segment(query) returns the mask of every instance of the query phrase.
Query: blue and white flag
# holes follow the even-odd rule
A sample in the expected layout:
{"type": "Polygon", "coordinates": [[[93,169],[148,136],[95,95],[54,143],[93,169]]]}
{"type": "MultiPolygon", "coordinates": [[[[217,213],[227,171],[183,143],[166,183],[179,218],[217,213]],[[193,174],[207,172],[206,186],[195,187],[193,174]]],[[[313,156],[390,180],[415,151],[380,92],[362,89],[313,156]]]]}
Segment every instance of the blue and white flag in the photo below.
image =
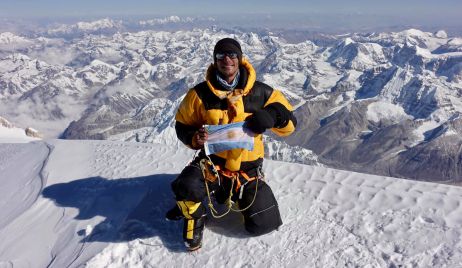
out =
{"type": "Polygon", "coordinates": [[[250,151],[253,150],[254,144],[254,139],[253,134],[247,129],[243,129],[244,122],[239,122],[237,123],[228,124],[222,125],[205,125],[205,128],[208,133],[208,138],[204,145],[206,155],[208,155],[224,151],[238,148],[245,149],[250,151]]]}

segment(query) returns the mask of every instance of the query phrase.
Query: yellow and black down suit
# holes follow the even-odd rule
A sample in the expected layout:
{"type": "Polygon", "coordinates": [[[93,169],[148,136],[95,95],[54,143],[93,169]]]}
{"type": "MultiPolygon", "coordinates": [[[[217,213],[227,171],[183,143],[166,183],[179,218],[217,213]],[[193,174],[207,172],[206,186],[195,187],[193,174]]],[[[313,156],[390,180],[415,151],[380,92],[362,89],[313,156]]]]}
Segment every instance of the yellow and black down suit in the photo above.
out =
{"type": "MultiPolygon", "coordinates": [[[[190,89],[181,103],[176,115],[176,132],[179,139],[190,148],[196,149],[193,140],[194,133],[204,125],[218,125],[244,121],[255,112],[271,105],[275,107],[284,118],[275,118],[276,125],[270,129],[279,136],[288,136],[295,130],[296,120],[292,112],[292,107],[282,93],[261,82],[257,81],[255,70],[247,60],[243,59],[239,67],[240,77],[236,90],[230,91],[222,89],[216,78],[216,69],[213,64],[208,69],[205,81],[190,89]]],[[[237,193],[233,195],[233,200],[238,202],[239,207],[244,208],[251,204],[257,189],[257,194],[251,207],[243,212],[246,229],[253,234],[263,234],[276,229],[282,224],[276,200],[269,186],[263,181],[254,180],[247,183],[240,198],[237,193]]],[[[179,205],[186,217],[199,217],[206,211],[201,203],[206,195],[204,180],[198,163],[205,156],[203,149],[190,165],[186,166],[181,173],[171,185],[179,205]]],[[[257,134],[254,139],[254,149],[250,151],[243,149],[235,149],[222,152],[210,156],[213,163],[223,169],[231,171],[243,171],[251,177],[257,175],[263,161],[264,153],[262,134],[257,134]]],[[[220,186],[216,185],[212,188],[217,195],[217,199],[220,203],[220,193],[229,193],[229,185],[225,178],[220,186]]],[[[243,180],[242,185],[247,182],[243,180]]]]}

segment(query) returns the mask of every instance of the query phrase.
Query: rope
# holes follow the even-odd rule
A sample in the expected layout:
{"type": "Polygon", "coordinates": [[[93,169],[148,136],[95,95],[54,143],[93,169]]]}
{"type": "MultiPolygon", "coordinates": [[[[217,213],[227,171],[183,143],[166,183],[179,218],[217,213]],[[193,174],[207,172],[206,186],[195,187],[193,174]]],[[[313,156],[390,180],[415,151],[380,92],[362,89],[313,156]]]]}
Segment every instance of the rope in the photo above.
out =
{"type": "MultiPolygon", "coordinates": [[[[205,169],[207,168],[205,163],[202,162],[206,159],[202,159],[200,162],[200,165],[204,178],[208,200],[208,206],[210,209],[211,213],[214,218],[221,218],[227,215],[231,211],[238,212],[242,212],[250,208],[255,202],[258,190],[258,182],[262,176],[259,170],[256,180],[255,193],[251,202],[248,206],[242,209],[236,209],[232,207],[234,203],[232,200],[233,191],[235,180],[239,180],[239,173],[233,173],[232,181],[230,189],[229,196],[226,201],[227,211],[220,215],[214,206],[212,201],[210,192],[206,177],[206,173],[205,169]]],[[[220,183],[219,174],[209,156],[207,156],[208,162],[209,160],[213,169],[214,173],[220,183]]],[[[244,187],[248,182],[241,186],[244,187]]],[[[243,191],[243,188],[240,189],[243,191]]]]}
{"type": "MultiPolygon", "coordinates": [[[[255,192],[254,196],[251,202],[246,208],[242,209],[235,209],[231,208],[232,211],[237,212],[242,212],[250,208],[253,204],[256,198],[258,190],[258,184],[259,178],[257,177],[256,181],[255,192]]],[[[243,186],[240,187],[244,187],[245,183],[243,186]]]]}
{"type": "MultiPolygon", "coordinates": [[[[228,210],[222,214],[220,216],[219,213],[215,208],[212,202],[210,193],[208,185],[207,180],[204,180],[205,182],[208,199],[208,205],[210,209],[211,213],[214,218],[221,218],[225,216],[231,211],[232,203],[231,199],[232,193],[232,188],[231,186],[230,192],[230,196],[226,201],[228,210]]],[[[234,179],[232,183],[233,185],[234,183],[234,179]]]]}

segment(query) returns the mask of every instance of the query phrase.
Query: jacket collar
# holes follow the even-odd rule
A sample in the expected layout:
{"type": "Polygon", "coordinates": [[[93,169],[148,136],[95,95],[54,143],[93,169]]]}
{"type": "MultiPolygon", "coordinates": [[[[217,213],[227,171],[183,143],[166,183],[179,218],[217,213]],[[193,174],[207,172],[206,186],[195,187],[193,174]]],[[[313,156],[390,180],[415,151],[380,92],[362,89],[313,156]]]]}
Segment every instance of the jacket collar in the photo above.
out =
{"type": "Polygon", "coordinates": [[[244,96],[248,94],[253,86],[256,80],[256,73],[253,67],[247,59],[243,58],[240,67],[244,68],[247,71],[248,75],[246,83],[243,86],[243,88],[236,88],[232,91],[225,91],[221,90],[214,86],[212,82],[214,78],[216,70],[216,68],[213,63],[209,67],[206,74],[206,81],[209,88],[215,95],[221,99],[227,98],[230,94],[230,92],[234,95],[242,95],[244,96]]]}

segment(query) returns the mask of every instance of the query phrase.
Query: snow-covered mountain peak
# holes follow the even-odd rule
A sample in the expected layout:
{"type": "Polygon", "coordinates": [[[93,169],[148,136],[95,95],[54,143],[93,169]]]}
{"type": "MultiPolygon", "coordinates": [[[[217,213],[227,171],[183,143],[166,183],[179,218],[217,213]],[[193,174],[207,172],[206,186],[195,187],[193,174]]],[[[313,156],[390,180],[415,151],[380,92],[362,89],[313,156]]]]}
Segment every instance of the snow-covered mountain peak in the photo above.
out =
{"type": "Polygon", "coordinates": [[[255,33],[250,33],[243,36],[244,37],[243,40],[244,42],[252,47],[257,46],[262,46],[262,42],[260,36],[259,36],[255,33]]]}
{"type": "Polygon", "coordinates": [[[27,43],[29,44],[33,42],[24,37],[16,35],[10,32],[3,32],[1,33],[0,34],[0,45],[19,44],[23,43],[27,43]]]}
{"type": "Polygon", "coordinates": [[[105,66],[103,67],[113,68],[113,65],[111,65],[103,61],[98,59],[93,59],[95,60],[91,61],[90,66],[92,67],[105,66]]]}
{"type": "Polygon", "coordinates": [[[30,57],[24,54],[20,53],[13,53],[11,54],[10,54],[4,58],[1,59],[4,60],[10,60],[14,62],[23,61],[30,61],[31,59],[30,57]]]}
{"type": "Polygon", "coordinates": [[[331,54],[328,60],[332,63],[339,67],[344,68],[352,69],[356,70],[361,71],[375,67],[378,65],[384,64],[387,62],[387,58],[384,53],[382,46],[376,43],[362,43],[353,41],[351,38],[347,38],[339,43],[336,47],[331,50],[331,54]]]}
{"type": "Polygon", "coordinates": [[[183,20],[178,16],[173,15],[168,17],[163,18],[147,20],[139,21],[139,24],[143,26],[148,25],[156,25],[170,23],[174,23],[183,21],[186,22],[190,22],[193,20],[190,18],[189,17],[183,20]]]}
{"type": "Polygon", "coordinates": [[[448,40],[447,44],[453,46],[462,46],[462,38],[450,38],[452,39],[448,40]]]}
{"type": "Polygon", "coordinates": [[[433,56],[432,54],[428,49],[419,47],[417,46],[413,46],[414,50],[415,48],[416,54],[417,55],[418,55],[428,59],[432,58],[433,56]]]}
{"type": "Polygon", "coordinates": [[[53,29],[47,30],[47,34],[52,37],[55,36],[62,37],[60,36],[69,37],[79,37],[85,34],[113,33],[117,32],[117,31],[123,27],[122,21],[117,21],[107,18],[88,22],[78,22],[75,24],[67,25],[69,24],[63,24],[53,29]]]}
{"type": "Polygon", "coordinates": [[[116,64],[111,64],[104,61],[98,59],[94,59],[86,66],[79,71],[78,74],[79,75],[85,74],[88,75],[91,73],[97,76],[96,80],[89,77],[86,78],[95,82],[101,83],[102,86],[107,84],[119,76],[121,71],[125,67],[123,62],[116,64]]]}
{"type": "Polygon", "coordinates": [[[448,53],[459,52],[459,55],[462,54],[462,38],[461,38],[455,37],[457,38],[452,38],[447,41],[448,42],[444,44],[437,48],[433,53],[440,54],[448,53]]]}
{"type": "Polygon", "coordinates": [[[352,38],[357,41],[364,42],[374,42],[380,44],[385,47],[392,47],[397,45],[418,46],[432,51],[443,45],[447,42],[447,38],[438,37],[432,33],[428,32],[424,32],[420,30],[414,29],[409,29],[400,32],[380,33],[374,33],[366,35],[356,34],[353,35],[352,38]]]}
{"type": "Polygon", "coordinates": [[[445,38],[438,37],[431,33],[418,30],[414,29],[410,29],[405,31],[397,33],[397,37],[406,40],[404,41],[410,43],[413,45],[419,46],[419,47],[427,49],[431,51],[437,49],[437,48],[445,43],[447,39],[445,38]]]}
{"type": "Polygon", "coordinates": [[[75,24],[78,29],[85,31],[94,31],[104,29],[116,28],[121,26],[121,22],[119,21],[115,21],[111,19],[107,18],[103,19],[89,22],[79,22],[75,24]]]}
{"type": "Polygon", "coordinates": [[[182,24],[186,23],[205,22],[213,22],[216,20],[212,17],[183,17],[175,15],[171,15],[163,18],[157,18],[146,20],[142,20],[137,23],[141,26],[153,26],[170,24],[174,24],[178,23],[182,24]]]}
{"type": "Polygon", "coordinates": [[[448,33],[447,35],[446,31],[442,30],[438,30],[440,31],[437,31],[434,35],[439,38],[446,39],[448,38],[448,33]]]}
{"type": "Polygon", "coordinates": [[[425,32],[422,31],[417,29],[411,29],[413,28],[396,33],[399,35],[401,35],[405,37],[412,37],[426,39],[424,38],[429,38],[433,36],[431,33],[425,32]]]}
{"type": "Polygon", "coordinates": [[[346,38],[342,40],[339,44],[339,46],[340,46],[344,47],[354,43],[356,42],[352,39],[353,38],[347,37],[346,38]]]}

